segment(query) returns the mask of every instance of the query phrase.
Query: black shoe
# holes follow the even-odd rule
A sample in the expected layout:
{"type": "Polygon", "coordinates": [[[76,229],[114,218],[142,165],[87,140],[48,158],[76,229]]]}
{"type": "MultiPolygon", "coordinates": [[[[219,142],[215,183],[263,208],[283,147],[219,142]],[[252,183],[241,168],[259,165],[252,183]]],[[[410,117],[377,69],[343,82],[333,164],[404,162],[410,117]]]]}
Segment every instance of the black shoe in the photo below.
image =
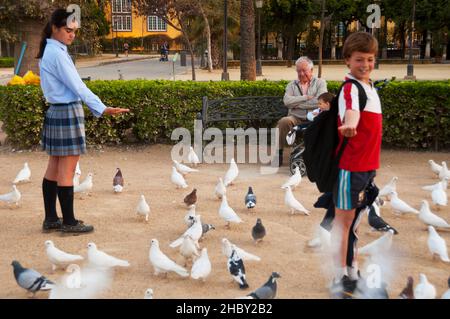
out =
{"type": "Polygon", "coordinates": [[[337,283],[333,283],[330,288],[330,293],[332,297],[332,298],[339,299],[353,299],[355,290],[356,289],[358,280],[352,280],[346,275],[344,275],[342,279],[338,282],[337,283]]]}
{"type": "Polygon", "coordinates": [[[77,220],[77,223],[74,225],[70,225],[62,224],[62,232],[65,233],[75,233],[73,234],[87,233],[91,232],[95,229],[94,228],[92,225],[88,225],[84,224],[84,222],[80,220],[77,220]]]}
{"type": "Polygon", "coordinates": [[[58,220],[54,222],[49,222],[44,220],[42,228],[42,232],[44,233],[48,233],[56,231],[61,231],[62,227],[62,219],[60,218],[58,218],[58,220]]]}

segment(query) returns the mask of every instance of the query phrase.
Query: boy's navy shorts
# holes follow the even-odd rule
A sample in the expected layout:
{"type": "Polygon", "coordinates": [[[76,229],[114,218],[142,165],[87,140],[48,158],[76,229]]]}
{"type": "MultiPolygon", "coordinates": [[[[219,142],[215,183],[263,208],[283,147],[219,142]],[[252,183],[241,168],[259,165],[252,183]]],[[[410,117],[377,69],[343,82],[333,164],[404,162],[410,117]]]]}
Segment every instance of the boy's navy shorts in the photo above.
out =
{"type": "Polygon", "coordinates": [[[333,191],[333,199],[337,208],[343,210],[350,210],[358,208],[365,205],[366,199],[366,195],[365,190],[373,181],[376,174],[376,170],[365,172],[351,172],[343,169],[339,169],[338,178],[333,191]]]}

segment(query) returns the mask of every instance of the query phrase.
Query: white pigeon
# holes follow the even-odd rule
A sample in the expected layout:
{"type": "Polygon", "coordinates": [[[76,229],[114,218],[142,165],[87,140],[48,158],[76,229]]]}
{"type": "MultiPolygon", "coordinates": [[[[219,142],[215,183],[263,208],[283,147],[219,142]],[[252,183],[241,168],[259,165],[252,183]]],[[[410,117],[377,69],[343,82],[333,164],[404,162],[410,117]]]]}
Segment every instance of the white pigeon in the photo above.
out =
{"type": "Polygon", "coordinates": [[[245,261],[259,261],[262,259],[261,258],[253,254],[249,253],[230,242],[227,238],[223,238],[222,241],[222,252],[228,259],[232,255],[233,246],[239,256],[245,261]]]}
{"type": "Polygon", "coordinates": [[[445,178],[446,178],[450,179],[450,171],[448,169],[446,162],[443,161],[442,164],[442,168],[439,174],[439,179],[442,180],[445,178]]]}
{"type": "Polygon", "coordinates": [[[173,160],[173,162],[178,172],[179,172],[183,175],[194,172],[198,172],[198,169],[194,169],[178,162],[179,161],[173,160]]]}
{"type": "Polygon", "coordinates": [[[297,211],[304,213],[305,215],[309,215],[310,211],[305,208],[294,196],[290,187],[291,186],[286,186],[285,189],[286,189],[285,196],[285,205],[289,207],[291,214],[294,214],[296,210],[297,211]]]}
{"type": "Polygon", "coordinates": [[[435,255],[438,255],[442,261],[446,262],[450,262],[450,261],[445,240],[441,237],[439,235],[436,231],[433,226],[428,226],[428,228],[429,234],[427,243],[429,249],[434,259],[435,255]]]}
{"type": "Polygon", "coordinates": [[[432,190],[431,194],[432,200],[435,205],[442,206],[447,206],[448,202],[447,194],[444,189],[442,183],[437,183],[435,188],[432,190]]]}
{"type": "Polygon", "coordinates": [[[414,295],[415,299],[435,299],[436,295],[436,290],[434,286],[428,281],[426,275],[424,274],[419,274],[419,283],[414,289],[414,295]]]}
{"type": "Polygon", "coordinates": [[[88,258],[89,264],[95,267],[102,268],[110,268],[118,266],[123,267],[129,267],[130,265],[128,261],[119,259],[110,255],[109,255],[102,251],[98,250],[95,243],[89,242],[87,248],[88,246],[88,258]]]}
{"type": "Polygon", "coordinates": [[[429,225],[440,228],[450,228],[450,224],[442,218],[432,212],[431,211],[429,207],[428,201],[424,200],[422,200],[422,204],[420,210],[419,216],[418,216],[421,221],[427,225],[429,225]]]}
{"type": "Polygon", "coordinates": [[[87,177],[85,179],[82,183],[77,186],[74,186],[74,193],[86,193],[92,190],[93,186],[93,175],[92,173],[88,173],[87,177]]]}
{"type": "Polygon", "coordinates": [[[198,257],[200,256],[198,250],[198,245],[189,235],[185,235],[182,243],[179,250],[180,254],[184,257],[185,261],[185,267],[186,265],[187,260],[191,259],[193,261],[194,257],[198,257]]]}
{"type": "Polygon", "coordinates": [[[384,235],[377,239],[371,242],[358,250],[358,253],[362,255],[366,255],[375,256],[388,252],[392,245],[392,241],[394,233],[393,229],[389,229],[384,235]]]}
{"type": "Polygon", "coordinates": [[[189,273],[186,269],[176,263],[168,257],[160,250],[159,243],[157,239],[151,239],[151,245],[149,253],[149,259],[154,268],[154,274],[157,275],[161,273],[167,273],[171,271],[175,272],[179,275],[183,277],[188,277],[189,273]]]}
{"type": "Polygon", "coordinates": [[[437,175],[439,175],[440,171],[442,170],[442,166],[436,163],[432,160],[427,161],[429,162],[431,170],[437,175]]]}
{"type": "Polygon", "coordinates": [[[393,191],[396,191],[396,183],[398,179],[398,177],[394,176],[389,183],[384,186],[379,192],[378,196],[381,197],[386,197],[390,196],[393,191]]]}
{"type": "Polygon", "coordinates": [[[76,187],[80,185],[80,175],[75,173],[73,179],[73,186],[76,187]]]}
{"type": "Polygon", "coordinates": [[[422,188],[423,190],[432,191],[439,185],[436,184],[441,184],[444,191],[445,190],[448,188],[448,182],[450,178],[446,177],[439,182],[431,185],[423,186],[422,188]]]}
{"type": "Polygon", "coordinates": [[[222,199],[222,196],[226,194],[226,188],[223,182],[222,178],[219,178],[219,180],[215,188],[215,195],[220,199],[222,199]]]}
{"type": "Polygon", "coordinates": [[[233,157],[230,162],[230,164],[229,168],[226,173],[223,179],[223,182],[226,187],[233,184],[233,182],[237,177],[239,173],[239,169],[233,157]]]}
{"type": "Polygon", "coordinates": [[[184,221],[187,226],[190,227],[194,224],[194,220],[195,220],[196,213],[195,208],[196,210],[196,206],[194,203],[189,209],[184,218],[184,221]]]}
{"type": "Polygon", "coordinates": [[[85,268],[81,269],[77,264],[70,264],[66,270],[67,274],[63,276],[51,290],[49,295],[49,299],[93,299],[98,298],[105,291],[110,288],[112,281],[112,276],[111,272],[93,268],[85,268]]]}
{"type": "Polygon", "coordinates": [[[31,171],[29,167],[27,161],[26,163],[25,161],[24,166],[19,172],[15,178],[13,182],[13,184],[16,184],[22,182],[29,182],[30,180],[31,175],[31,171]]]}
{"type": "Polygon", "coordinates": [[[82,175],[79,163],[79,162],[78,160],[76,166],[75,171],[75,175],[80,175],[80,176],[82,175]]]}
{"type": "Polygon", "coordinates": [[[197,258],[193,264],[191,271],[191,278],[196,279],[202,279],[204,282],[211,272],[211,263],[208,256],[207,249],[208,248],[203,248],[201,252],[201,254],[199,258],[197,258]]]}
{"type": "Polygon", "coordinates": [[[145,293],[144,298],[145,299],[153,299],[153,290],[152,288],[148,288],[145,293]]]}
{"type": "Polygon", "coordinates": [[[190,236],[198,246],[198,241],[201,237],[203,232],[201,220],[201,215],[196,215],[194,220],[194,224],[183,233],[179,238],[174,241],[169,245],[171,248],[175,248],[181,245],[185,236],[190,236]]]}
{"type": "Polygon", "coordinates": [[[141,194],[140,199],[136,210],[138,215],[142,215],[145,216],[145,221],[148,222],[148,218],[150,213],[151,212],[150,207],[146,201],[145,196],[141,194]]]}
{"type": "Polygon", "coordinates": [[[121,193],[123,190],[123,186],[119,184],[115,185],[113,185],[113,191],[116,193],[121,193]]]}
{"type": "Polygon", "coordinates": [[[172,167],[172,171],[171,178],[172,183],[176,185],[176,188],[187,188],[188,186],[183,176],[177,171],[175,167],[172,167]]]}
{"type": "Polygon", "coordinates": [[[231,222],[236,223],[241,223],[242,221],[241,219],[229,205],[227,201],[227,199],[226,195],[223,195],[221,204],[219,208],[219,216],[227,222],[226,226],[229,227],[231,222]]]}
{"type": "Polygon", "coordinates": [[[391,198],[390,202],[392,210],[396,213],[406,214],[407,213],[419,214],[419,211],[412,207],[402,200],[398,198],[398,195],[396,191],[392,191],[391,194],[391,198]]]}
{"type": "Polygon", "coordinates": [[[200,161],[192,146],[190,146],[190,149],[188,155],[188,162],[195,165],[193,166],[195,166],[200,163],[200,161]]]}
{"type": "Polygon", "coordinates": [[[59,267],[64,267],[77,261],[80,261],[84,259],[82,256],[67,253],[57,248],[51,240],[47,240],[46,242],[45,240],[46,252],[47,256],[50,261],[52,265],[52,269],[53,271],[59,267]]]}
{"type": "Polygon", "coordinates": [[[9,204],[15,203],[17,207],[21,198],[21,194],[17,188],[16,185],[12,185],[13,190],[11,192],[4,194],[0,195],[0,201],[3,201],[9,204]]]}
{"type": "Polygon", "coordinates": [[[302,177],[298,166],[296,166],[295,169],[295,173],[291,176],[289,178],[281,187],[281,188],[285,188],[289,186],[293,188],[291,189],[294,189],[301,183],[302,177]]]}

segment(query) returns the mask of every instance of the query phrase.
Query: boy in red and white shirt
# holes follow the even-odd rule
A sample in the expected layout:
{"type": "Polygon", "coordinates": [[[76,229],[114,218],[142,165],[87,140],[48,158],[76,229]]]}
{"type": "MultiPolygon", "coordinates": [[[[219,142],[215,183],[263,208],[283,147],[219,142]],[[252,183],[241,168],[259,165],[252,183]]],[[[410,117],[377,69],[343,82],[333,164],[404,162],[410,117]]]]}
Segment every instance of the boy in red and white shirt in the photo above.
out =
{"type": "Polygon", "coordinates": [[[336,213],[332,233],[332,242],[337,246],[334,250],[335,276],[331,289],[334,296],[341,292],[343,297],[351,297],[356,287],[358,277],[358,271],[356,259],[357,228],[359,224],[362,209],[365,204],[367,187],[371,185],[379,167],[382,132],[382,116],[380,99],[370,79],[370,73],[374,68],[375,60],[378,50],[377,40],[369,34],[364,32],[358,32],[350,35],[344,44],[343,55],[350,72],[345,79],[356,79],[364,89],[367,96],[367,102],[364,110],[360,112],[358,88],[354,83],[346,83],[339,97],[339,106],[338,127],[340,142],[346,137],[348,142],[340,159],[338,178],[334,188],[333,197],[336,213]]]}

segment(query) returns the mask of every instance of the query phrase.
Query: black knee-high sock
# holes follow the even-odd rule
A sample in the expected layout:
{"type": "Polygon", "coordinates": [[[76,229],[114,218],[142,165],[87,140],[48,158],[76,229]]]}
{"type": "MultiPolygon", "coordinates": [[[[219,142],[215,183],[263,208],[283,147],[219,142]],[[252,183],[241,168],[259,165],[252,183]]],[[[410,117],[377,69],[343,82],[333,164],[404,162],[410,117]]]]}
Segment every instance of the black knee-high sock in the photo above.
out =
{"type": "Polygon", "coordinates": [[[76,220],[74,216],[73,204],[74,200],[74,190],[73,192],[74,187],[72,186],[58,186],[58,197],[60,204],[62,212],[63,218],[63,224],[70,225],[75,225],[77,221],[76,220]]]}
{"type": "Polygon", "coordinates": [[[56,181],[51,181],[44,178],[42,184],[42,190],[44,203],[45,213],[45,221],[50,222],[55,222],[58,220],[56,208],[56,203],[58,190],[56,181]]]}

